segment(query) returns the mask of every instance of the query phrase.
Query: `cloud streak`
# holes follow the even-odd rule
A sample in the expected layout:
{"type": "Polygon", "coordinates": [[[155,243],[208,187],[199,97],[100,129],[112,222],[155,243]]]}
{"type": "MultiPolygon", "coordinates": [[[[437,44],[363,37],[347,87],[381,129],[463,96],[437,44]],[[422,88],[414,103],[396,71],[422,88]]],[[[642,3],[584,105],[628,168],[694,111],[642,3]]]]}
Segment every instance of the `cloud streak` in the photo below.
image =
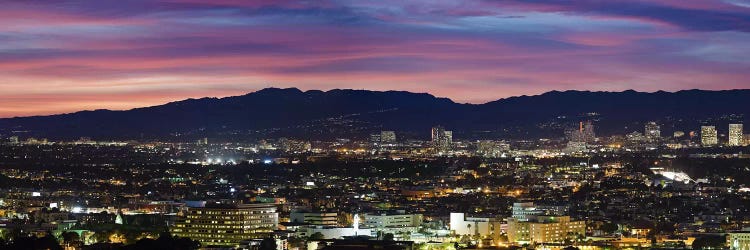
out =
{"type": "Polygon", "coordinates": [[[310,89],[355,88],[428,92],[463,102],[483,102],[509,96],[570,89],[609,90],[637,89],[647,91],[699,88],[707,89],[750,88],[750,57],[744,56],[750,43],[750,10],[739,0],[598,1],[588,0],[560,1],[524,0],[496,1],[357,1],[329,0],[325,1],[145,0],[120,1],[77,0],[73,1],[11,1],[0,12],[0,117],[46,114],[103,108],[122,109],[151,105],[191,97],[236,95],[270,86],[310,89]]]}

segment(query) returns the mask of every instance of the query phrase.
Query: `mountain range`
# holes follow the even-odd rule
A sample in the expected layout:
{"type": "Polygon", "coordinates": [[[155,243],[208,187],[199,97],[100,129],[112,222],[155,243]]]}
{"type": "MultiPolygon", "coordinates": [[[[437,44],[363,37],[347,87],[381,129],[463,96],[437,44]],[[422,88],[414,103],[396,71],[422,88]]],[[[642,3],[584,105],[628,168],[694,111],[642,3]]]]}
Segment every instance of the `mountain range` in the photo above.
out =
{"type": "Polygon", "coordinates": [[[591,120],[595,125],[599,135],[622,134],[643,130],[643,123],[656,120],[662,127],[663,134],[678,130],[685,131],[699,130],[699,125],[717,125],[721,134],[728,123],[746,123],[750,112],[750,90],[724,90],[720,91],[688,90],[673,92],[639,92],[631,90],[621,92],[553,91],[539,95],[512,97],[481,104],[464,104],[426,94],[400,91],[377,91],[338,89],[328,91],[268,88],[240,96],[217,98],[188,99],[156,106],[120,111],[104,110],[84,111],[67,114],[0,119],[0,136],[39,137],[54,139],[74,139],[80,137],[90,137],[96,139],[167,139],[182,140],[206,137],[231,139],[283,137],[316,138],[364,137],[379,130],[393,130],[406,137],[427,138],[431,127],[439,124],[454,132],[455,137],[468,139],[561,137],[564,129],[574,127],[580,121],[591,120]]]}

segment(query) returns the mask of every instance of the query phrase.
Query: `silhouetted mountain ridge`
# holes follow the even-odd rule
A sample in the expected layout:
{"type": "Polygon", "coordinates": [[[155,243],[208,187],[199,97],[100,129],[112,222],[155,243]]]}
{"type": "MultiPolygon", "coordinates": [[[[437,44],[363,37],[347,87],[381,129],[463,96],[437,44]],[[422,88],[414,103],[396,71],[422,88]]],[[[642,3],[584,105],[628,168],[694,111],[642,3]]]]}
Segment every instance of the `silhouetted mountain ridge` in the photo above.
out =
{"type": "Polygon", "coordinates": [[[275,136],[317,137],[362,136],[378,130],[394,130],[405,133],[426,136],[430,127],[439,124],[454,131],[458,137],[526,137],[559,136],[566,125],[582,120],[594,120],[600,133],[605,134],[641,131],[643,122],[652,120],[662,122],[665,131],[678,130],[694,130],[701,124],[714,123],[720,127],[729,122],[746,122],[745,114],[750,113],[750,90],[726,90],[720,91],[688,90],[673,92],[660,91],[651,93],[630,90],[619,92],[565,91],[552,91],[540,95],[511,97],[482,104],[463,104],[428,94],[402,91],[377,91],[342,89],[301,91],[295,88],[268,88],[239,96],[216,98],[187,99],[156,106],[120,111],[96,110],[57,115],[0,119],[0,134],[58,138],[76,138],[80,136],[99,138],[151,138],[212,136],[237,137],[248,136],[252,137],[275,136]]]}

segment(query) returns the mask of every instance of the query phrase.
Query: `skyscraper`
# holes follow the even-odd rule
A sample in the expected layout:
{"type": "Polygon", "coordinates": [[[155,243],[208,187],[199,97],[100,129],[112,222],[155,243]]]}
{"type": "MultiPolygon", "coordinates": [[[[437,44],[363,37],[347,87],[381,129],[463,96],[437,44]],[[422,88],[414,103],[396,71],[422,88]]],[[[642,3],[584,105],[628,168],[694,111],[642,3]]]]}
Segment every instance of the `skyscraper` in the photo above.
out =
{"type": "Polygon", "coordinates": [[[657,141],[661,138],[660,131],[660,127],[657,123],[652,121],[645,124],[644,129],[644,134],[647,139],[648,140],[652,142],[657,141]]]}
{"type": "Polygon", "coordinates": [[[579,122],[578,129],[576,130],[570,130],[566,131],[567,136],[569,137],[569,141],[574,142],[583,142],[590,143],[595,141],[595,137],[594,126],[590,120],[585,122],[579,122]]]}
{"type": "Polygon", "coordinates": [[[452,142],[452,131],[446,131],[444,127],[440,126],[436,126],[432,128],[431,134],[432,140],[431,139],[432,146],[436,149],[441,150],[445,150],[449,149],[452,142]]]}
{"type": "Polygon", "coordinates": [[[714,146],[718,144],[718,138],[717,131],[715,127],[716,126],[702,126],[701,129],[701,144],[704,146],[714,146]]]}
{"type": "Polygon", "coordinates": [[[432,143],[434,144],[440,141],[445,132],[445,131],[444,127],[440,126],[436,126],[431,128],[431,135],[432,143]]]}
{"type": "Polygon", "coordinates": [[[394,131],[381,131],[380,135],[380,139],[381,143],[386,144],[388,144],[395,143],[397,139],[396,140],[396,135],[394,131]]]}
{"type": "Polygon", "coordinates": [[[728,145],[731,146],[741,146],[744,142],[744,138],[743,124],[729,124],[729,132],[728,145]]]}

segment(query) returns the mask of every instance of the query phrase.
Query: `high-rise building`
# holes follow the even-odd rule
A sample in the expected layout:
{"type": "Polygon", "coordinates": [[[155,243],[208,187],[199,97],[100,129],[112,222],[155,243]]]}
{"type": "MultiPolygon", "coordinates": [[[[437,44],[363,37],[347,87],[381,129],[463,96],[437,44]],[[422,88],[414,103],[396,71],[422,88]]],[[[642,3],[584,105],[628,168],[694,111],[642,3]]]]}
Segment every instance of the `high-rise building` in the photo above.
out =
{"type": "Polygon", "coordinates": [[[590,120],[585,122],[579,122],[577,130],[570,129],[565,132],[570,142],[580,142],[591,143],[595,141],[595,137],[594,126],[590,120]]]}
{"type": "Polygon", "coordinates": [[[396,142],[397,141],[395,132],[393,131],[381,131],[380,135],[380,139],[381,143],[386,144],[392,144],[396,142]]]}
{"type": "Polygon", "coordinates": [[[444,135],[445,131],[444,127],[440,126],[436,126],[431,128],[431,140],[433,144],[440,142],[440,141],[444,135]]]}
{"type": "Polygon", "coordinates": [[[382,140],[381,135],[381,134],[374,133],[370,135],[370,143],[375,146],[380,146],[382,140]]]}
{"type": "Polygon", "coordinates": [[[715,126],[702,126],[701,129],[701,144],[704,146],[714,146],[718,144],[718,135],[715,126]]]}
{"type": "Polygon", "coordinates": [[[583,125],[582,136],[583,134],[583,140],[588,143],[594,142],[596,138],[594,130],[594,126],[592,122],[590,121],[586,121],[583,125]]]}
{"type": "Polygon", "coordinates": [[[503,153],[510,150],[510,144],[503,141],[481,140],[476,143],[477,148],[476,151],[477,155],[485,157],[501,157],[503,153]]]}
{"type": "Polygon", "coordinates": [[[444,127],[440,126],[434,126],[431,131],[431,138],[432,138],[431,142],[433,147],[438,150],[449,150],[452,143],[452,131],[447,131],[444,127]]]}
{"type": "Polygon", "coordinates": [[[170,228],[170,232],[174,235],[180,237],[187,237],[198,241],[204,246],[227,246],[236,247],[244,240],[260,238],[270,235],[278,227],[278,214],[276,211],[276,206],[272,204],[207,204],[203,207],[189,207],[184,216],[179,217],[176,221],[174,226],[170,228]]]}
{"type": "Polygon", "coordinates": [[[729,132],[728,145],[731,146],[740,146],[744,144],[744,137],[743,124],[729,124],[729,132]]]}
{"type": "Polygon", "coordinates": [[[657,141],[659,140],[661,136],[660,131],[660,126],[655,122],[649,122],[645,124],[644,129],[644,134],[647,139],[648,140],[652,142],[657,141]]]}

